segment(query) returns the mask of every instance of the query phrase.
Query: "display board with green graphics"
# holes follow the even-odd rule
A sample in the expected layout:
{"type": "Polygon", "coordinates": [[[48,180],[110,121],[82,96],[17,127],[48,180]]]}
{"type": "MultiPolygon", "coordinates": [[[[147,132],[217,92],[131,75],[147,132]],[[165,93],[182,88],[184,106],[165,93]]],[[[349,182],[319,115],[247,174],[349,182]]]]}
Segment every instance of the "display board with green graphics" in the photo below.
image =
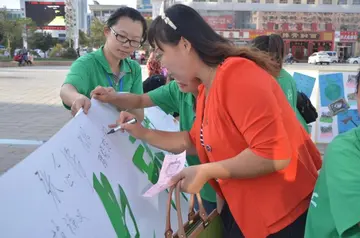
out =
{"type": "MultiPolygon", "coordinates": [[[[166,207],[168,195],[166,191],[152,198],[146,198],[141,195],[154,183],[156,183],[164,156],[163,152],[155,149],[125,133],[118,132],[108,135],[108,125],[114,123],[119,114],[116,109],[106,104],[101,104],[93,100],[88,115],[80,113],[67,124],[47,142],[9,171],[0,177],[0,231],[1,237],[8,238],[33,237],[66,238],[82,237],[86,238],[139,237],[164,237],[165,227],[166,207]]],[[[177,130],[178,126],[175,120],[156,108],[151,108],[144,113],[149,116],[145,119],[144,124],[149,127],[161,126],[157,129],[177,130]]],[[[172,205],[171,218],[174,231],[177,227],[176,211],[172,205]]],[[[183,209],[183,217],[186,218],[187,206],[187,197],[183,194],[181,202],[183,209]]]]}
{"type": "Polygon", "coordinates": [[[306,94],[310,99],[312,103],[317,110],[318,114],[317,120],[309,125],[313,141],[320,144],[328,144],[338,135],[354,128],[360,125],[360,116],[357,109],[356,96],[356,79],[358,72],[353,70],[343,71],[333,71],[331,67],[326,67],[319,70],[295,70],[297,71],[287,70],[292,74],[297,86],[297,90],[306,94]]]}

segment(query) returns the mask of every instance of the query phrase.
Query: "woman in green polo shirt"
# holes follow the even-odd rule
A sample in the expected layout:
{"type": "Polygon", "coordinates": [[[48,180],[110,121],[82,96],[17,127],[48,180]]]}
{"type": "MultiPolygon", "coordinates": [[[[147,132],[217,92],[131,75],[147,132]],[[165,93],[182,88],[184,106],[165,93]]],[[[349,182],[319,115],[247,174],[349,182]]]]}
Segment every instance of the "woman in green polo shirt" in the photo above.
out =
{"type": "MultiPolygon", "coordinates": [[[[164,112],[169,113],[179,112],[180,118],[180,131],[189,131],[192,127],[195,117],[195,105],[198,88],[200,81],[195,78],[191,83],[186,85],[182,84],[177,84],[175,80],[163,86],[142,95],[128,94],[118,94],[112,89],[102,87],[98,87],[90,94],[95,98],[103,102],[112,104],[121,109],[130,109],[143,108],[155,106],[159,106],[164,112]]],[[[215,209],[216,209],[216,194],[212,187],[207,182],[200,192],[205,209],[209,213],[215,209]]],[[[201,164],[197,156],[187,156],[187,161],[189,166],[201,164]]]]}
{"type": "MultiPolygon", "coordinates": [[[[326,149],[321,170],[314,189],[307,217],[305,233],[305,238],[360,238],[360,127],[354,122],[349,122],[354,128],[344,133],[340,134],[333,139],[326,149]]],[[[360,71],[356,80],[356,96],[358,111],[360,111],[360,71]]]]}
{"type": "Polygon", "coordinates": [[[279,75],[276,79],[286,96],[291,106],[295,112],[297,118],[302,125],[305,130],[309,133],[309,129],[307,124],[305,120],[302,116],[297,108],[297,90],[296,83],[292,76],[284,69],[282,67],[283,60],[284,54],[284,44],[283,40],[280,35],[272,34],[270,35],[265,35],[259,36],[254,39],[252,43],[254,47],[258,48],[259,50],[264,51],[270,53],[275,60],[280,64],[281,69],[279,75]]]}
{"type": "MultiPolygon", "coordinates": [[[[61,89],[60,96],[66,109],[71,109],[72,114],[75,115],[81,107],[86,114],[90,107],[90,92],[98,86],[110,87],[119,92],[130,92],[136,94],[143,94],[141,69],[138,63],[128,58],[131,53],[142,45],[146,39],[147,24],[143,16],[137,10],[127,7],[121,7],[114,12],[109,18],[104,29],[104,34],[106,38],[105,45],[96,51],[79,58],[73,63],[69,72],[61,89]]],[[[138,109],[134,111],[139,120],[143,120],[143,109],[138,109]]]]}

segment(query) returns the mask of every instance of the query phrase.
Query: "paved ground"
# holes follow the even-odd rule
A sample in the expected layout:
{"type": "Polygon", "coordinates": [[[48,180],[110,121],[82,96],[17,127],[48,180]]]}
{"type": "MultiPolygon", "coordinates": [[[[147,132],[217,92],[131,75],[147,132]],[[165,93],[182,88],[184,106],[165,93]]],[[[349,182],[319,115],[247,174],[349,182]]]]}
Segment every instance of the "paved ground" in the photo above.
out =
{"type": "Polygon", "coordinates": [[[0,175],[6,171],[24,158],[37,148],[42,141],[47,140],[59,130],[71,117],[70,113],[63,107],[59,97],[59,91],[67,73],[69,67],[25,67],[23,68],[0,68],[0,168],[0,175]]]}
{"type": "MultiPolygon", "coordinates": [[[[10,68],[1,68],[0,73],[0,174],[6,171],[24,158],[37,148],[39,145],[29,145],[30,143],[35,144],[41,144],[43,140],[47,140],[61,128],[71,117],[69,112],[63,108],[59,96],[59,90],[68,70],[68,67],[47,67],[42,66],[38,67],[10,68]],[[9,140],[14,138],[16,141],[9,140]]],[[[306,64],[295,64],[287,67],[293,69],[301,69],[303,70],[324,68],[334,70],[342,70],[346,68],[350,70],[357,70],[358,65],[352,65],[310,66],[306,64]]],[[[143,74],[145,78],[146,70],[143,66],[143,74]]]]}

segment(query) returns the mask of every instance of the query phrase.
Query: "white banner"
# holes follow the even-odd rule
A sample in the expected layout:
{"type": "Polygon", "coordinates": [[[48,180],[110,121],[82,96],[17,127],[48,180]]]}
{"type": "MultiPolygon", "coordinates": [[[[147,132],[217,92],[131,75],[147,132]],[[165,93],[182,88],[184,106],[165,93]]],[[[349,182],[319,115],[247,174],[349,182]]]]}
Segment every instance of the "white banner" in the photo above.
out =
{"type": "MultiPolygon", "coordinates": [[[[163,156],[161,152],[152,150],[145,144],[132,138],[126,133],[117,132],[107,136],[108,124],[114,123],[119,113],[109,105],[104,105],[92,100],[92,106],[87,115],[81,113],[74,118],[46,143],[9,171],[0,178],[0,237],[9,238],[23,238],[27,237],[42,238],[65,238],[82,237],[87,238],[136,237],[163,237],[165,230],[166,205],[168,196],[167,192],[163,192],[159,195],[151,198],[141,196],[152,184],[156,183],[163,156]]],[[[144,124],[159,124],[170,130],[178,129],[178,124],[156,107],[145,111],[149,116],[144,124]]],[[[187,196],[182,196],[183,217],[187,218],[187,196]]],[[[172,222],[173,230],[177,229],[176,211],[172,208],[172,222]]]]}

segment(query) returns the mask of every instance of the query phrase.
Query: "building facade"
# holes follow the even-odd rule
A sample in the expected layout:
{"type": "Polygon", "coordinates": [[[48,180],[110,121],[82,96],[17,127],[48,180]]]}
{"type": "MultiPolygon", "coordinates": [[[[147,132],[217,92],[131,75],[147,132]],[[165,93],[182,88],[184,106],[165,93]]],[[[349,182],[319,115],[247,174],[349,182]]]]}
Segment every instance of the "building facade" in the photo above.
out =
{"type": "Polygon", "coordinates": [[[19,9],[14,9],[0,8],[0,11],[6,11],[7,15],[7,19],[12,20],[18,19],[20,18],[24,18],[25,16],[24,12],[19,9]]]}
{"type": "Polygon", "coordinates": [[[187,5],[197,10],[214,29],[225,37],[232,39],[239,45],[245,44],[261,34],[282,34],[286,45],[286,51],[291,52],[301,59],[305,59],[314,52],[322,50],[332,50],[336,51],[345,58],[356,54],[356,45],[358,33],[360,29],[360,0],[200,0],[188,1],[177,1],[187,5]]]}
{"type": "MultiPolygon", "coordinates": [[[[105,5],[97,4],[93,4],[89,6],[91,18],[95,17],[100,20],[104,22],[105,22],[114,11],[120,7],[126,5],[105,5]]],[[[152,8],[149,8],[149,5],[145,4],[140,4],[138,0],[138,6],[137,10],[147,19],[151,19],[152,13],[152,8]]],[[[141,2],[146,2],[145,0],[141,2]]]]}
{"type": "Polygon", "coordinates": [[[77,0],[77,21],[78,28],[84,32],[87,32],[89,27],[88,22],[87,9],[88,11],[88,1],[86,0],[77,0]]]}

